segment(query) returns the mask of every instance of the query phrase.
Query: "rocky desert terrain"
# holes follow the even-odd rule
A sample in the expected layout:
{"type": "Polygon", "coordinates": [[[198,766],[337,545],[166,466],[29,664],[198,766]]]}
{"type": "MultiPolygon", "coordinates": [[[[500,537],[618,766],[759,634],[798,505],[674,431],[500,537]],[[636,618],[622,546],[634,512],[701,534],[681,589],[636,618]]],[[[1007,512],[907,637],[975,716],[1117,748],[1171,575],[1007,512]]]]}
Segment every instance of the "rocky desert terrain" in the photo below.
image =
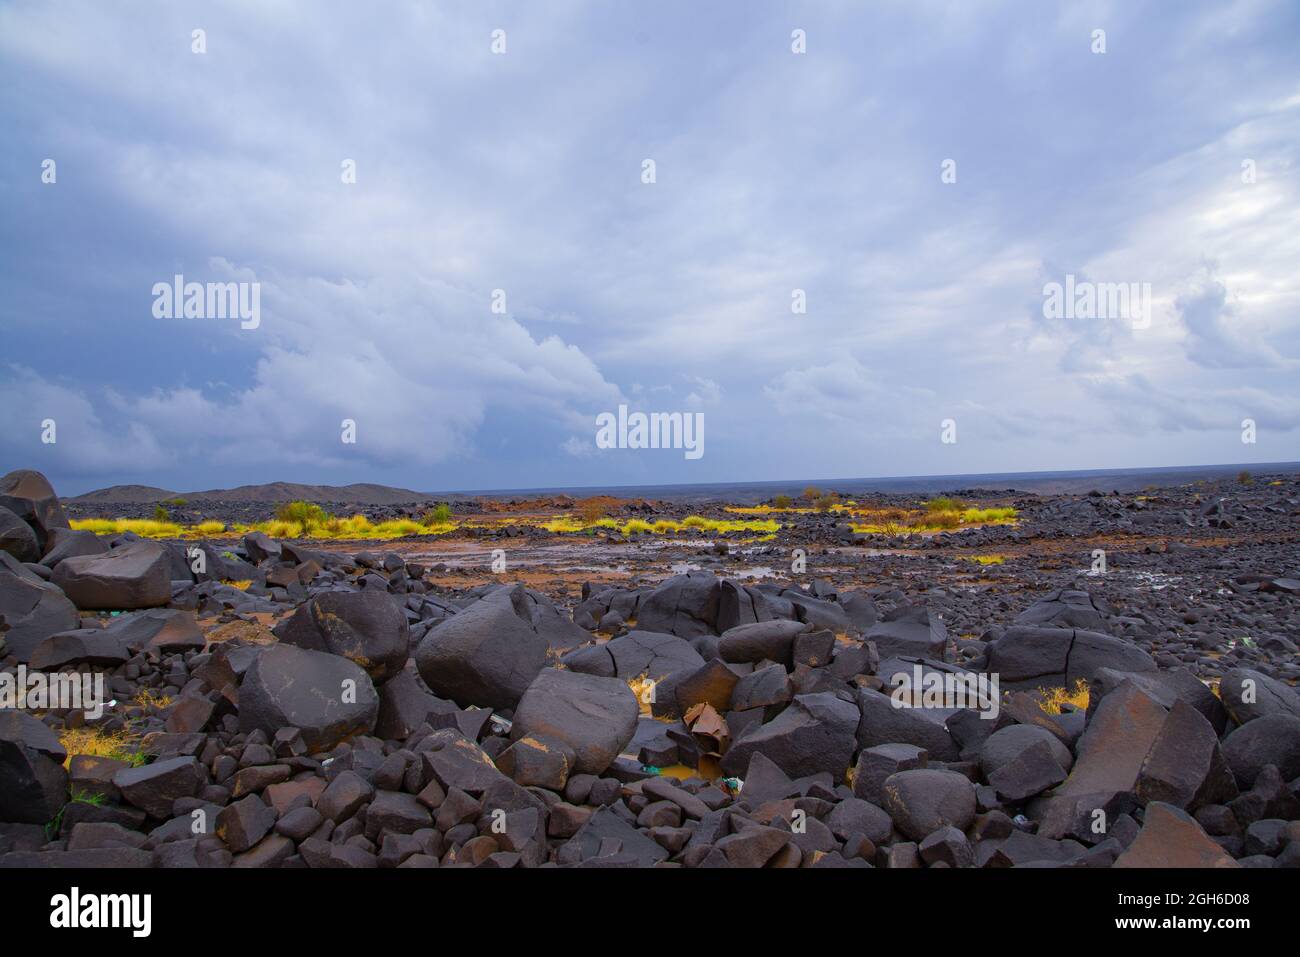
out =
{"type": "MultiPolygon", "coordinates": [[[[447,528],[379,540],[224,531],[274,516],[269,500],[190,498],[167,513],[184,533],[160,538],[70,526],[152,514],[162,490],[62,502],[41,474],[21,469],[0,478],[0,693],[0,866],[269,868],[590,867],[909,868],[1300,867],[1300,478],[1259,475],[1126,492],[1047,495],[951,489],[963,517],[927,526],[924,500],[897,494],[819,506],[608,500],[597,524],[572,498],[452,501],[447,528]],[[59,686],[102,678],[102,709],[17,693],[59,686]],[[914,679],[948,689],[996,685],[976,702],[898,694],[914,679]]],[[[417,519],[430,501],[387,501],[358,508],[373,522],[417,519]]]]}

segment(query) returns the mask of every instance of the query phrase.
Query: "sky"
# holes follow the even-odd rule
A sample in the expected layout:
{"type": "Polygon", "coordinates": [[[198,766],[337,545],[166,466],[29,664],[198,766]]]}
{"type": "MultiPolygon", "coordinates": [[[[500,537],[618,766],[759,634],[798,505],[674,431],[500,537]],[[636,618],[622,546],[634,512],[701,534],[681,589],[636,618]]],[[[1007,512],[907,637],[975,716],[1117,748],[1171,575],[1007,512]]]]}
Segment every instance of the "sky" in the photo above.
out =
{"type": "Polygon", "coordinates": [[[376,482],[423,490],[622,485],[1270,462],[1300,460],[1300,3],[1287,0],[1196,2],[667,2],[636,4],[548,2],[114,4],[0,1],[0,469],[40,468],[64,495],[127,482],[185,491],[268,481],[376,482]],[[597,447],[597,416],[634,411],[703,415],[703,451],[597,447]],[[185,282],[257,284],[259,321],[159,316],[157,285],[185,282]],[[1146,313],[1059,317],[1045,307],[1047,286],[1134,283],[1146,313]]]}

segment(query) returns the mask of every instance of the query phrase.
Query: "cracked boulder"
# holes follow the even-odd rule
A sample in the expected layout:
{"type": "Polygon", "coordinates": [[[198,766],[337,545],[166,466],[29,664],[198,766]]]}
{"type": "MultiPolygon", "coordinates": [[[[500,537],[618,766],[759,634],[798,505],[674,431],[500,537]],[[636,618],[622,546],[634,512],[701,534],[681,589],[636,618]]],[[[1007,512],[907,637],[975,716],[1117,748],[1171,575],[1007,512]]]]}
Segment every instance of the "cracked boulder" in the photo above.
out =
{"type": "Polygon", "coordinates": [[[720,582],[711,572],[693,572],[667,579],[641,601],[637,616],[637,625],[642,630],[672,634],[687,639],[718,634],[717,627],[721,590],[720,582]]]}
{"type": "Polygon", "coordinates": [[[1031,805],[1030,816],[1040,821],[1038,835],[1052,839],[1069,836],[1092,841],[1098,836],[1091,829],[1099,811],[1103,812],[1106,820],[1113,820],[1117,810],[1135,806],[1137,785],[1147,757],[1165,725],[1168,711],[1132,682],[1126,682],[1103,699],[1078,742],[1074,764],[1068,779],[1038,805],[1031,805]]]}
{"type": "Polygon", "coordinates": [[[723,773],[734,776],[744,775],[753,753],[761,753],[790,777],[799,777],[828,772],[836,782],[843,781],[856,749],[856,733],[860,716],[857,706],[828,692],[796,696],[790,705],[771,721],[751,727],[732,743],[721,761],[723,773]]]}
{"type": "Polygon", "coordinates": [[[8,508],[0,506],[0,550],[8,553],[21,562],[35,562],[40,558],[42,550],[35,533],[29,525],[8,508]]]}
{"type": "Polygon", "coordinates": [[[636,697],[625,682],[617,678],[606,678],[555,669],[544,669],[532,682],[522,697],[515,712],[511,737],[516,741],[531,738],[538,740],[554,739],[568,746],[574,753],[572,769],[576,773],[599,774],[609,766],[633,737],[640,710],[636,697]]]}
{"type": "Polygon", "coordinates": [[[1124,640],[1100,633],[1076,629],[1018,625],[1010,628],[988,646],[988,672],[999,674],[1001,686],[1010,688],[1055,685],[1071,686],[1079,680],[1091,680],[1102,667],[1118,671],[1147,672],[1156,671],[1155,662],[1147,652],[1124,640]]]}
{"type": "Polygon", "coordinates": [[[276,644],[261,649],[245,673],[239,689],[239,728],[244,734],[260,728],[271,737],[285,727],[298,728],[310,753],[327,750],[351,735],[372,732],[379,709],[378,696],[368,674],[353,662],[343,657],[284,644],[276,644]]]}
{"type": "Polygon", "coordinates": [[[68,799],[68,774],[62,765],[67,756],[66,751],[53,731],[41,721],[21,710],[8,709],[0,710],[0,821],[43,825],[53,819],[68,799]]]}
{"type": "Polygon", "coordinates": [[[1207,834],[1195,819],[1179,808],[1155,801],[1146,810],[1143,826],[1127,849],[1116,859],[1114,866],[1120,868],[1236,868],[1242,866],[1207,834]]]}
{"type": "Polygon", "coordinates": [[[76,607],[57,586],[45,581],[29,570],[7,553],[0,552],[0,615],[9,629],[2,634],[9,652],[21,663],[27,663],[34,649],[51,634],[77,628],[80,619],[76,607]]]}
{"type": "Polygon", "coordinates": [[[374,682],[382,683],[402,670],[408,658],[410,643],[410,630],[406,615],[393,596],[379,589],[365,589],[358,591],[323,592],[298,607],[294,613],[273,630],[282,642],[347,658],[365,670],[374,682]]]}
{"type": "Polygon", "coordinates": [[[55,529],[69,529],[69,521],[51,485],[44,475],[37,471],[23,469],[10,472],[0,478],[0,508],[6,508],[29,526],[35,537],[40,551],[45,551],[50,533],[55,529]]]}

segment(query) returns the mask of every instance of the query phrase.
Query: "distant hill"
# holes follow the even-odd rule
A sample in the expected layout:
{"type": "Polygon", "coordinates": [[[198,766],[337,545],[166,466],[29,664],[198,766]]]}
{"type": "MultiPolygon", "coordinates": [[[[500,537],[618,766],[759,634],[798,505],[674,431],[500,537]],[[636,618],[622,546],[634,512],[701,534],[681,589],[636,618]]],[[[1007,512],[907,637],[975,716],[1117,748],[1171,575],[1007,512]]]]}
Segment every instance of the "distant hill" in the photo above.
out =
{"type": "Polygon", "coordinates": [[[156,503],[179,497],[179,493],[161,488],[130,484],[113,486],[88,492],[82,495],[67,499],[66,501],[89,504],[102,503],[124,504],[129,503],[156,503]]]}
{"type": "Polygon", "coordinates": [[[357,483],[344,486],[313,485],[278,482],[259,485],[247,485],[229,489],[214,489],[179,493],[163,489],[137,485],[121,485],[93,491],[68,499],[69,502],[84,504],[131,504],[161,502],[167,499],[181,498],[189,502],[206,500],[227,502],[272,503],[300,500],[358,505],[393,505],[433,500],[430,495],[410,490],[369,483],[357,483]]]}

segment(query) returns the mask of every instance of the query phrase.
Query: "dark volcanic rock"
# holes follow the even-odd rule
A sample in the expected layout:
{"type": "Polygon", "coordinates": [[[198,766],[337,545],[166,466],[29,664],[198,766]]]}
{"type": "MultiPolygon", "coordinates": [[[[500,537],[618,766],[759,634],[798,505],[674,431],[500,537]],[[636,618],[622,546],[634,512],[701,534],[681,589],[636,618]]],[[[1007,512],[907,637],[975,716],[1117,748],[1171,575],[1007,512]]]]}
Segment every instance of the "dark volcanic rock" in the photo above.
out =
{"type": "Polygon", "coordinates": [[[52,579],[80,609],[131,609],[155,607],[166,604],[171,598],[170,574],[166,548],[152,541],[137,541],[119,547],[105,554],[70,557],[60,562],[53,572],[52,579]]]}
{"type": "Polygon", "coordinates": [[[1276,713],[1255,719],[1231,732],[1223,741],[1223,753],[1240,787],[1244,789],[1251,786],[1266,765],[1276,766],[1284,779],[1290,781],[1300,776],[1300,718],[1288,714],[1276,713]]]}
{"type": "Polygon", "coordinates": [[[23,469],[10,472],[0,478],[0,506],[11,511],[31,527],[41,551],[45,550],[50,532],[57,528],[68,529],[69,525],[66,515],[52,487],[44,475],[37,471],[23,469]]]}
{"type": "Polygon", "coordinates": [[[1016,616],[1014,625],[1036,626],[1105,631],[1107,613],[1104,603],[1094,599],[1090,593],[1081,590],[1059,589],[1040,599],[1016,616]]]}
{"type": "Polygon", "coordinates": [[[103,666],[115,666],[126,662],[130,656],[122,642],[104,629],[82,628],[57,633],[41,641],[32,651],[29,664],[32,669],[55,669],[65,666],[84,664],[103,666]]]}
{"type": "Polygon", "coordinates": [[[9,653],[14,655],[20,663],[26,663],[35,647],[51,634],[77,628],[79,621],[77,608],[58,587],[43,580],[28,570],[6,553],[0,553],[0,614],[9,628],[3,634],[9,653]],[[3,563],[6,558],[11,564],[3,563]]]}
{"type": "Polygon", "coordinates": [[[1136,788],[1139,799],[1144,803],[1159,801],[1191,812],[1206,804],[1225,804],[1237,796],[1238,789],[1222,753],[1218,737],[1210,723],[1202,714],[1181,699],[1174,703],[1141,768],[1136,788]]]}
{"type": "Polygon", "coordinates": [[[172,816],[174,803],[178,798],[194,797],[204,785],[207,777],[201,764],[192,757],[173,757],[139,767],[127,768],[116,773],[112,782],[126,802],[144,811],[153,818],[164,819],[172,816]]]}
{"type": "Polygon", "coordinates": [[[1239,725],[1270,714],[1288,714],[1300,718],[1300,692],[1286,684],[1252,669],[1235,668],[1224,674],[1219,687],[1221,699],[1229,714],[1239,725]]]}
{"type": "Polygon", "coordinates": [[[286,726],[300,728],[309,752],[325,751],[352,734],[370,732],[374,727],[379,707],[378,697],[369,676],[358,666],[346,658],[278,643],[261,650],[245,674],[239,689],[239,724],[241,731],[248,732],[259,728],[271,736],[286,726]]]}
{"type": "Polygon", "coordinates": [[[963,831],[974,819],[976,811],[975,789],[968,779],[952,771],[923,768],[902,771],[890,776],[883,784],[884,806],[900,832],[914,840],[921,840],[939,829],[951,826],[963,831]]]}
{"type": "Polygon", "coordinates": [[[944,709],[895,707],[890,695],[863,688],[858,694],[858,706],[862,716],[856,732],[857,743],[864,748],[895,743],[914,745],[925,750],[936,760],[956,760],[960,757],[958,747],[943,722],[954,712],[944,709]]]}
{"type": "Polygon", "coordinates": [[[673,634],[688,639],[717,633],[717,623],[721,590],[719,580],[710,572],[692,572],[668,579],[656,588],[642,601],[637,617],[638,627],[643,630],[673,634]]]}
{"type": "Polygon", "coordinates": [[[500,589],[431,629],[418,646],[415,658],[420,675],[433,693],[467,707],[472,704],[497,708],[514,708],[535,677],[546,666],[548,645],[532,626],[522,586],[511,589],[500,589]]]}
{"type": "Polygon", "coordinates": [[[843,781],[856,747],[855,735],[860,716],[857,706],[826,692],[796,696],[790,706],[770,722],[752,727],[733,743],[722,759],[722,768],[725,774],[739,776],[746,771],[752,754],[760,752],[790,776],[799,777],[826,772],[837,782],[843,781]]]}
{"type": "Polygon", "coordinates": [[[1101,668],[1137,672],[1154,671],[1156,667],[1149,654],[1125,640],[1099,633],[1075,629],[1032,626],[1013,626],[988,646],[988,671],[998,673],[1003,687],[1050,685],[1073,685],[1077,680],[1091,680],[1101,668]]]}
{"type": "Polygon", "coordinates": [[[0,551],[5,551],[21,562],[35,562],[40,558],[42,549],[32,528],[17,515],[7,508],[0,506],[0,551]]]}
{"type": "Polygon", "coordinates": [[[724,661],[739,663],[769,660],[791,666],[793,661],[793,647],[795,636],[806,630],[809,626],[799,621],[770,620],[736,627],[723,634],[718,642],[718,653],[724,661]]]}
{"type": "Polygon", "coordinates": [[[103,554],[109,550],[107,544],[91,530],[54,529],[50,533],[47,550],[39,562],[52,570],[63,560],[70,557],[103,554]]]}
{"type": "Polygon", "coordinates": [[[431,695],[420,687],[414,674],[407,670],[402,670],[378,689],[379,699],[379,710],[374,732],[379,737],[386,739],[405,739],[434,715],[451,713],[456,710],[455,705],[431,695]]]}
{"type": "Polygon", "coordinates": [[[1240,866],[1222,847],[1208,836],[1197,822],[1185,812],[1168,804],[1154,802],[1147,807],[1143,826],[1134,841],[1116,860],[1114,866],[1124,868],[1234,868],[1240,866]]]}
{"type": "Polygon", "coordinates": [[[377,589],[366,589],[355,592],[323,592],[297,608],[293,615],[276,627],[275,632],[280,641],[301,647],[342,656],[362,667],[375,683],[382,683],[402,670],[408,658],[410,642],[410,629],[405,615],[392,596],[377,589]]]}
{"type": "Polygon", "coordinates": [[[573,749],[575,756],[574,771],[596,774],[603,772],[631,739],[636,727],[639,708],[636,698],[625,681],[546,668],[536,678],[523,695],[515,714],[512,736],[516,741],[527,736],[557,739],[573,749]]]}
{"type": "Polygon", "coordinates": [[[1113,807],[1116,796],[1131,795],[1136,800],[1135,793],[1144,762],[1164,726],[1168,711],[1133,683],[1127,682],[1104,698],[1077,745],[1075,763],[1067,780],[1030,815],[1040,820],[1039,835],[1055,839],[1069,835],[1082,838],[1091,833],[1092,816],[1097,810],[1113,807]]]}
{"type": "Polygon", "coordinates": [[[66,752],[52,731],[42,722],[22,711],[6,709],[0,712],[0,821],[7,821],[43,825],[53,819],[68,798],[68,775],[63,766],[66,752]]]}
{"type": "Polygon", "coordinates": [[[948,635],[943,621],[923,604],[902,606],[889,613],[865,633],[864,638],[874,642],[881,657],[906,656],[935,659],[941,661],[946,658],[948,635]]]}

